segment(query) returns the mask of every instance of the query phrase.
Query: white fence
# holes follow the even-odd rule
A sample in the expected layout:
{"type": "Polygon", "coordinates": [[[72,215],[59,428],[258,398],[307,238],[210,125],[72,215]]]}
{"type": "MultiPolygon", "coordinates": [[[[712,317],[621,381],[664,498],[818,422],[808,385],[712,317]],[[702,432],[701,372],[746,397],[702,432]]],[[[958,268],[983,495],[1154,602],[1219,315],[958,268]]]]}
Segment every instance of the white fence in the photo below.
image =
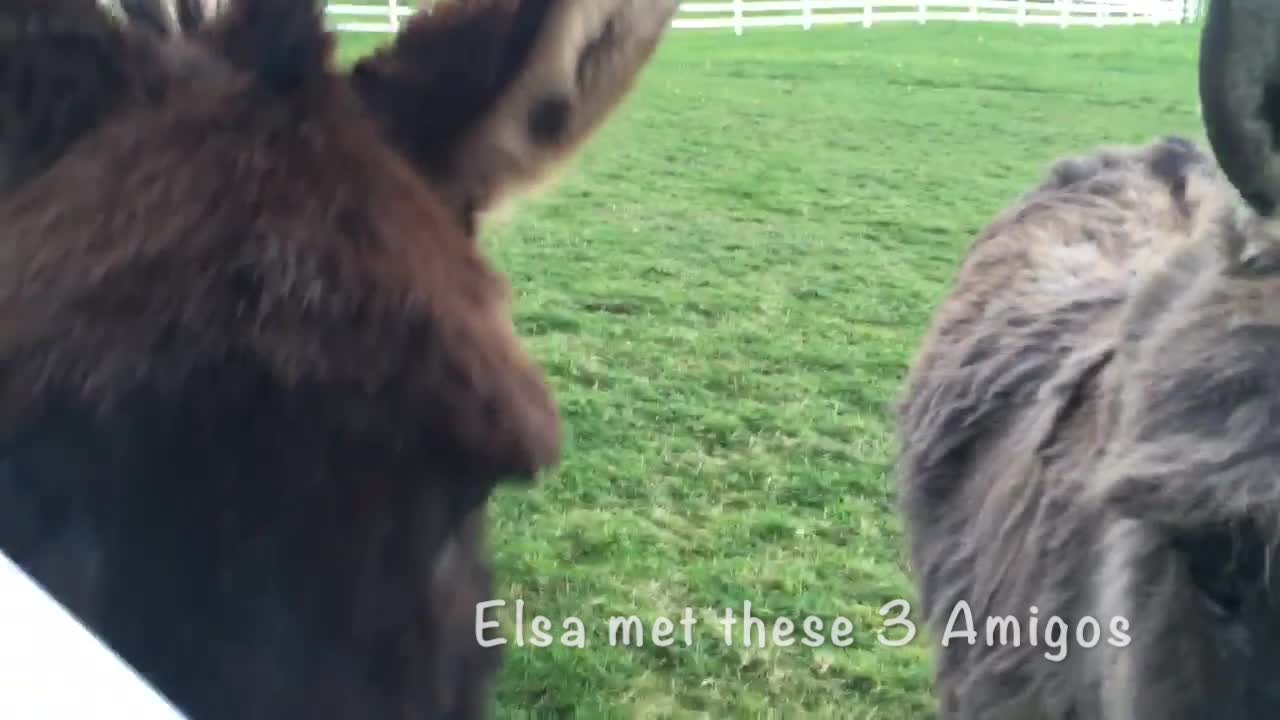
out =
{"type": "MultiPolygon", "coordinates": [[[[676,29],[732,29],[740,36],[746,28],[799,26],[805,29],[824,24],[859,24],[865,27],[890,22],[909,22],[922,23],[944,21],[1009,23],[1018,25],[1103,26],[1194,22],[1200,17],[1205,0],[920,0],[913,2],[886,0],[731,0],[718,2],[684,2],[672,25],[676,29]]],[[[326,7],[334,28],[340,31],[386,33],[395,31],[402,20],[415,12],[415,3],[410,0],[389,0],[384,5],[332,3],[326,7]]]]}

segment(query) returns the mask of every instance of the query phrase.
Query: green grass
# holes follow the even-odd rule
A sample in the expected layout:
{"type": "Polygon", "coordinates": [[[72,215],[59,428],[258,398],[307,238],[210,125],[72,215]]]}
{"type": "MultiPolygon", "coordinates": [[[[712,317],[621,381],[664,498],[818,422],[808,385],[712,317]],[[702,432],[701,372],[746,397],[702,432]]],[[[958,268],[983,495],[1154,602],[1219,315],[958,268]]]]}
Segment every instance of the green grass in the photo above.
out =
{"type": "MultiPolygon", "coordinates": [[[[929,654],[922,637],[903,649],[877,644],[881,604],[912,595],[887,475],[892,451],[886,413],[929,314],[975,232],[1062,153],[1178,132],[1200,139],[1195,91],[1195,28],[1071,29],[939,24],[766,31],[673,33],[616,119],[599,134],[555,191],[523,206],[510,224],[490,231],[486,243],[517,289],[517,324],[554,382],[570,434],[562,468],[533,489],[500,492],[493,529],[500,599],[525,601],[526,628],[535,614],[583,619],[587,648],[508,646],[498,689],[498,717],[828,717],[906,720],[930,717],[929,654]],[[726,647],[714,616],[747,600],[764,619],[847,616],[854,623],[853,646],[726,647]],[[612,614],[678,618],[687,606],[697,618],[692,646],[657,647],[609,647],[606,621],[612,614]]],[[[347,38],[347,57],[381,39],[347,38]]],[[[501,632],[514,636],[508,606],[501,632]]]]}

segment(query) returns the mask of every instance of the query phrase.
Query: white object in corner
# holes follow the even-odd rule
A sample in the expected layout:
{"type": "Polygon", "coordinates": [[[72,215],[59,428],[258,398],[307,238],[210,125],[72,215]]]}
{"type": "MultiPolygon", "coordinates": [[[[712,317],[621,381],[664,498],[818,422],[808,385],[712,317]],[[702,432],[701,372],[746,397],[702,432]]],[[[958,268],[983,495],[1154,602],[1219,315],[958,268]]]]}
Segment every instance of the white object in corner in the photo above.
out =
{"type": "Polygon", "coordinates": [[[184,720],[187,719],[5,555],[0,552],[0,718],[16,720],[184,720]]]}

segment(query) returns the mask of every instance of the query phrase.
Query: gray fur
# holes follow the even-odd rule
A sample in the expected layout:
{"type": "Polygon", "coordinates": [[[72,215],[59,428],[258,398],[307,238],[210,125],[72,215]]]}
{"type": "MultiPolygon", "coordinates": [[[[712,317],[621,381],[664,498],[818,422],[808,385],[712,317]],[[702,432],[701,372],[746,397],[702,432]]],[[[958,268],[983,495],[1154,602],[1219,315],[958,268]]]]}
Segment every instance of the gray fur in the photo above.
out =
{"type": "Polygon", "coordinates": [[[1280,717],[1280,574],[1273,570],[1280,547],[1280,215],[1280,145],[1280,13],[1272,0],[1213,0],[1201,39],[1200,94],[1213,160],[1183,140],[1167,139],[1138,148],[1108,149],[1058,163],[1041,186],[1006,210],[974,243],[915,360],[896,416],[901,450],[896,476],[924,613],[938,646],[936,676],[943,720],[1233,720],[1280,717]],[[1028,628],[1033,615],[1042,623],[1056,616],[1073,632],[1088,617],[1098,632],[1068,639],[1064,650],[1046,642],[1003,643],[986,633],[988,618],[1014,617],[1028,628]],[[943,646],[952,612],[967,603],[978,637],[943,646]]]}
{"type": "MultiPolygon", "coordinates": [[[[1057,163],[1041,186],[1011,206],[978,237],[941,305],[907,380],[897,417],[901,449],[896,473],[924,615],[936,641],[961,601],[970,606],[978,639],[938,648],[936,678],[943,719],[1030,720],[1254,717],[1264,691],[1244,680],[1231,660],[1242,635],[1211,620],[1190,576],[1184,541],[1200,553],[1214,533],[1255,520],[1266,538],[1280,530],[1280,483],[1274,483],[1280,440],[1273,427],[1280,418],[1280,278],[1245,277],[1231,271],[1230,239],[1249,229],[1237,223],[1234,193],[1210,157],[1181,139],[1167,138],[1137,148],[1109,148],[1057,163]],[[1054,615],[1072,630],[1065,658],[1042,636],[1034,646],[1026,635],[1034,614],[1043,630],[1054,615]],[[1022,644],[987,644],[987,618],[1017,617],[1022,644]],[[1084,617],[1096,619],[1100,632],[1092,649],[1081,646],[1073,634],[1084,617]],[[1117,615],[1130,623],[1114,632],[1117,615]]],[[[1253,662],[1265,663],[1254,625],[1240,625],[1253,662]]]]}

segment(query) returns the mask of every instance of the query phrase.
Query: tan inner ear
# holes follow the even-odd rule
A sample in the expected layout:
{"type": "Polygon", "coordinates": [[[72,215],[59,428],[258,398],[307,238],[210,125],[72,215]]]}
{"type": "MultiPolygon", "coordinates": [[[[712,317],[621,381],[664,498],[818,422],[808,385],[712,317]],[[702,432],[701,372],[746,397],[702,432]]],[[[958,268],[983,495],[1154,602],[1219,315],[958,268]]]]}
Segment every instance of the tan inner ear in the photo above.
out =
{"type": "Polygon", "coordinates": [[[459,173],[457,190],[466,194],[466,205],[488,214],[514,192],[529,192],[596,129],[631,89],[634,79],[650,58],[679,5],[678,0],[560,0],[552,10],[524,68],[483,121],[464,138],[457,151],[459,173]]]}

